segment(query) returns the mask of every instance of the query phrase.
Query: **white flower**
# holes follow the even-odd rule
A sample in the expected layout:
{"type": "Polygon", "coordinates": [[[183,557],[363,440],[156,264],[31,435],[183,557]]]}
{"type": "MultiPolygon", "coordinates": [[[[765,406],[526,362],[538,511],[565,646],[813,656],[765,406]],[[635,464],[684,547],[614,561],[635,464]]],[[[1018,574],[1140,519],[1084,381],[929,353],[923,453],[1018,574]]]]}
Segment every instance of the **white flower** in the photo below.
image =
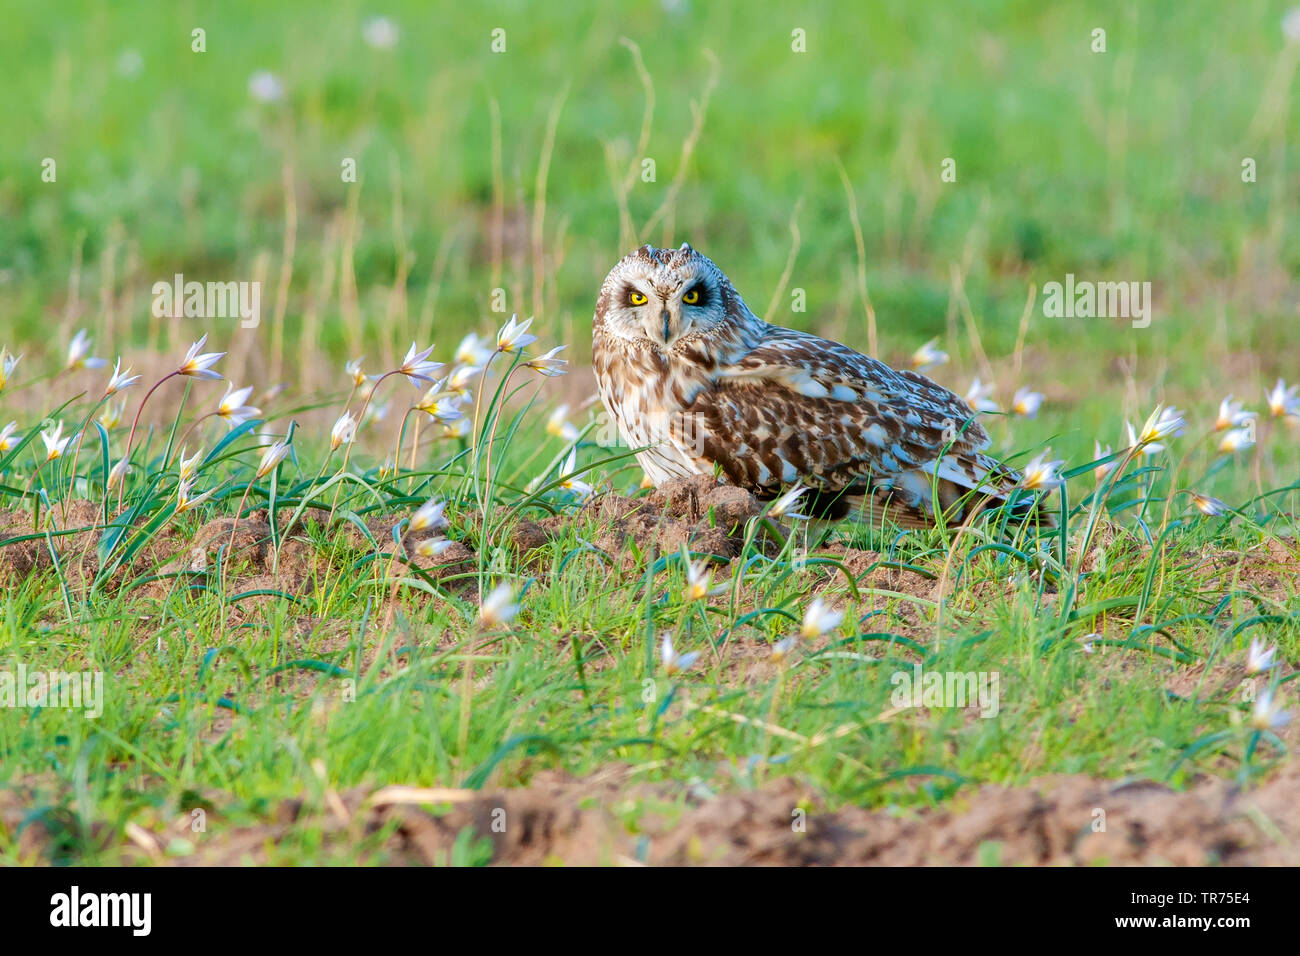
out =
{"type": "Polygon", "coordinates": [[[1024,490],[1050,490],[1060,486],[1065,481],[1060,472],[1060,467],[1064,464],[1064,460],[1045,461],[1050,450],[1045,450],[1026,465],[1020,485],[1024,490]]]}
{"type": "Polygon", "coordinates": [[[568,346],[561,345],[552,349],[543,355],[528,360],[524,365],[548,377],[552,377],[565,374],[564,366],[568,364],[566,360],[556,358],[557,353],[568,346]]]}
{"type": "Polygon", "coordinates": [[[1026,387],[1021,387],[1016,392],[1013,398],[1011,409],[1013,413],[1031,419],[1035,418],[1044,398],[1042,394],[1031,390],[1026,387]]]}
{"type": "Polygon", "coordinates": [[[10,451],[14,447],[16,443],[13,438],[17,425],[16,421],[11,421],[0,430],[0,454],[10,451]]]}
{"type": "MultiPolygon", "coordinates": [[[[1093,470],[1096,477],[1099,482],[1103,480],[1110,472],[1114,470],[1118,463],[1117,461],[1111,460],[1095,466],[1093,470]]],[[[1109,456],[1113,453],[1111,448],[1108,444],[1103,451],[1098,441],[1094,440],[1094,462],[1109,456]]]]}
{"type": "Polygon", "coordinates": [[[408,527],[409,533],[416,533],[428,530],[438,531],[447,527],[449,523],[444,513],[445,509],[445,503],[432,497],[413,514],[408,527]]]}
{"type": "Polygon", "coordinates": [[[363,402],[368,402],[373,395],[381,376],[375,375],[373,376],[363,376],[363,380],[357,387],[357,396],[363,402]]]}
{"type": "Polygon", "coordinates": [[[845,616],[842,612],[835,612],[828,609],[820,597],[813,600],[806,609],[801,626],[800,634],[806,639],[812,639],[827,633],[840,625],[845,616]]]}
{"type": "Polygon", "coordinates": [[[1260,639],[1254,638],[1249,646],[1247,660],[1247,673],[1252,674],[1264,672],[1274,667],[1276,663],[1275,658],[1277,649],[1275,645],[1266,647],[1260,639]]]}
{"type": "Polygon", "coordinates": [[[1186,426],[1181,412],[1175,408],[1158,405],[1148,417],[1136,439],[1136,443],[1144,447],[1180,435],[1186,426]]]}
{"type": "Polygon", "coordinates": [[[276,441],[266,449],[261,458],[256,473],[256,480],[264,477],[276,468],[288,454],[291,446],[285,441],[276,441]]]}
{"type": "Polygon", "coordinates": [[[106,490],[110,490],[122,483],[126,476],[132,469],[127,458],[123,458],[113,465],[107,477],[106,484],[106,490]]]}
{"type": "Polygon", "coordinates": [[[7,348],[0,348],[0,392],[2,392],[10,380],[14,370],[21,359],[22,355],[14,355],[8,352],[7,348]]]}
{"type": "Polygon", "coordinates": [[[526,333],[533,320],[531,317],[521,323],[517,323],[517,316],[513,315],[500,330],[497,337],[497,350],[503,353],[511,353],[517,351],[538,340],[536,336],[526,333]]]}
{"type": "Polygon", "coordinates": [[[262,70],[254,73],[250,76],[248,87],[251,96],[257,101],[266,103],[280,101],[284,95],[284,88],[282,83],[276,75],[268,71],[262,70]]]}
{"type": "Polygon", "coordinates": [[[107,397],[132,386],[139,382],[141,375],[130,375],[130,366],[125,370],[121,370],[119,358],[115,364],[114,370],[104,394],[107,397]]]}
{"type": "Polygon", "coordinates": [[[351,379],[355,388],[360,388],[367,382],[367,378],[362,369],[362,364],[364,357],[359,357],[345,364],[345,372],[351,379]]]}
{"type": "Polygon", "coordinates": [[[177,514],[193,509],[207,500],[213,495],[215,488],[196,496],[192,496],[192,482],[182,480],[178,482],[177,495],[177,514]]]}
{"type": "Polygon", "coordinates": [[[687,584],[683,594],[686,601],[690,602],[721,594],[726,592],[726,586],[712,587],[713,572],[709,565],[708,559],[702,559],[687,566],[687,584]]]}
{"type": "Polygon", "coordinates": [[[1278,729],[1287,724],[1291,718],[1289,712],[1281,709],[1275,700],[1273,690],[1269,688],[1259,694],[1255,701],[1251,722],[1252,726],[1261,730],[1267,730],[1278,729]]]}
{"type": "Polygon", "coordinates": [[[1253,428],[1234,428],[1224,433],[1217,449],[1224,454],[1230,454],[1255,444],[1255,440],[1252,434],[1253,428]]]}
{"type": "Polygon", "coordinates": [[[479,620],[485,627],[493,627],[506,624],[518,613],[519,605],[515,603],[516,592],[513,586],[503,582],[496,587],[482,602],[479,611],[479,620]]]}
{"type": "Polygon", "coordinates": [[[46,449],[47,455],[46,461],[53,460],[63,455],[72,436],[62,437],[63,427],[63,422],[59,421],[53,429],[41,432],[41,437],[46,449]]]}
{"type": "MultiPolygon", "coordinates": [[[[1153,442],[1141,445],[1141,452],[1143,456],[1153,456],[1158,454],[1164,450],[1165,446],[1159,443],[1153,442]]],[[[1126,422],[1127,445],[1131,448],[1139,446],[1139,438],[1131,422],[1126,422]]]]}
{"type": "Polygon", "coordinates": [[[484,366],[491,358],[494,352],[472,331],[465,336],[455,350],[454,357],[455,361],[465,366],[484,366]]]}
{"type": "Polygon", "coordinates": [[[444,424],[442,431],[442,437],[447,438],[463,438],[468,436],[471,430],[472,424],[469,418],[462,415],[454,421],[448,424],[444,424]]]}
{"type": "Polygon", "coordinates": [[[378,421],[382,421],[386,419],[391,408],[391,400],[380,404],[371,404],[367,409],[363,418],[357,427],[360,427],[378,421]]]}
{"type": "Polygon", "coordinates": [[[460,401],[455,395],[448,393],[439,394],[442,384],[441,380],[434,383],[420,400],[415,407],[437,421],[443,424],[450,424],[464,417],[463,413],[458,406],[460,401]]]}
{"type": "Polygon", "coordinates": [[[418,387],[421,382],[430,384],[433,380],[432,373],[443,367],[443,363],[426,360],[433,349],[433,345],[421,351],[417,351],[417,346],[413,341],[398,371],[407,377],[412,384],[418,387]]]}
{"type": "Polygon", "coordinates": [[[773,503],[768,512],[769,516],[775,518],[787,517],[793,519],[805,519],[806,515],[792,510],[800,498],[809,491],[809,487],[797,483],[773,503]]]}
{"type": "Polygon", "coordinates": [[[131,78],[139,74],[143,67],[143,60],[139,52],[134,49],[126,49],[119,56],[117,63],[117,69],[120,75],[131,78]]]}
{"type": "Polygon", "coordinates": [[[1229,395],[1221,401],[1217,417],[1214,426],[1216,432],[1240,427],[1255,417],[1254,413],[1242,410],[1242,403],[1233,401],[1233,396],[1229,395]]]}
{"type": "Polygon", "coordinates": [[[111,430],[120,424],[125,408],[125,401],[116,403],[107,403],[99,415],[97,419],[106,430],[111,430]]]}
{"type": "Polygon", "coordinates": [[[218,373],[211,370],[211,366],[227,353],[206,353],[200,354],[200,349],[206,344],[206,333],[196,342],[191,345],[177,371],[181,375],[207,380],[219,380],[223,377],[218,373]]]}
{"type": "Polygon", "coordinates": [[[228,383],[228,388],[220,403],[216,414],[227,422],[232,429],[260,414],[260,409],[247,405],[246,401],[253,391],[253,387],[249,386],[236,390],[232,383],[228,383]]]}
{"type": "Polygon", "coordinates": [[[445,381],[445,387],[447,394],[452,395],[463,401],[470,399],[472,395],[473,379],[481,370],[478,366],[462,366],[456,368],[445,381]]]}
{"type": "Polygon", "coordinates": [[[561,470],[564,476],[561,480],[559,487],[575,494],[581,499],[585,499],[591,495],[594,489],[591,485],[573,476],[573,473],[577,470],[576,457],[576,449],[572,449],[569,454],[561,470]]]}
{"type": "Polygon", "coordinates": [[[978,412],[998,412],[998,405],[989,398],[995,388],[992,384],[986,385],[981,382],[980,378],[976,377],[964,397],[965,401],[972,410],[978,412]]]}
{"type": "Polygon", "coordinates": [[[186,450],[183,446],[179,456],[179,480],[182,482],[192,481],[197,472],[197,467],[203,453],[202,447],[192,456],[188,458],[185,457],[186,450]]]}
{"type": "Polygon", "coordinates": [[[1281,22],[1282,31],[1287,42],[1300,42],[1300,8],[1291,8],[1284,16],[1281,22]]]}
{"type": "Polygon", "coordinates": [[[791,635],[779,641],[772,647],[771,654],[771,658],[776,661],[780,661],[787,657],[797,644],[798,637],[791,635]]]}
{"type": "Polygon", "coordinates": [[[933,338],[917,349],[911,357],[911,365],[914,370],[923,372],[930,368],[936,367],[947,362],[949,358],[948,354],[937,347],[938,339],[933,338]]]}
{"type": "Polygon", "coordinates": [[[1207,516],[1220,516],[1228,507],[1221,500],[1211,496],[1201,494],[1190,490],[1188,494],[1197,510],[1207,516]]]}
{"type": "Polygon", "coordinates": [[[562,404],[550,415],[545,426],[548,434],[561,438],[567,442],[577,441],[580,433],[576,427],[566,419],[570,407],[566,404],[562,404]]]}
{"type": "Polygon", "coordinates": [[[447,538],[435,537],[422,540],[415,547],[416,554],[425,558],[433,558],[441,555],[452,546],[453,542],[447,538]]]}
{"type": "Polygon", "coordinates": [[[365,42],[374,49],[381,50],[387,50],[392,48],[398,43],[399,31],[397,25],[389,18],[381,16],[368,19],[363,25],[362,32],[365,42]]]}
{"type": "Polygon", "coordinates": [[[681,654],[675,652],[670,633],[665,633],[662,638],[661,649],[661,659],[666,675],[672,675],[687,670],[699,659],[699,652],[692,651],[681,654]]]}
{"type": "Polygon", "coordinates": [[[88,369],[96,369],[106,366],[106,360],[88,355],[92,344],[84,329],[78,331],[69,345],[65,365],[65,370],[88,369]]]}
{"type": "Polygon", "coordinates": [[[352,443],[356,436],[357,423],[350,412],[345,411],[336,421],[331,430],[331,451],[336,450],[342,445],[352,443]]]}
{"type": "Polygon", "coordinates": [[[1272,391],[1267,394],[1266,400],[1273,417],[1300,417],[1300,393],[1300,385],[1294,385],[1287,387],[1285,381],[1279,378],[1272,391]]]}

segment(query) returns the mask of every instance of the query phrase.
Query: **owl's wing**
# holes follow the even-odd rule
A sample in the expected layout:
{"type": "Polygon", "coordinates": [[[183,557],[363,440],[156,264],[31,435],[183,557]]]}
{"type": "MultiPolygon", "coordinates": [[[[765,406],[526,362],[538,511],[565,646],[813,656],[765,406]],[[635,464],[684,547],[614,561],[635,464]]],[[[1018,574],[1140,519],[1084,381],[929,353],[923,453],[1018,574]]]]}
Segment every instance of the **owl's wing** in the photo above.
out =
{"type": "Polygon", "coordinates": [[[732,482],[771,491],[800,480],[826,493],[889,492],[917,509],[928,510],[933,478],[941,479],[944,506],[961,491],[975,489],[1001,498],[1018,476],[981,452],[990,439],[964,400],[921,375],[894,369],[841,344],[770,325],[756,348],[716,370],[712,388],[699,392],[687,411],[704,459],[720,464],[732,482]]]}

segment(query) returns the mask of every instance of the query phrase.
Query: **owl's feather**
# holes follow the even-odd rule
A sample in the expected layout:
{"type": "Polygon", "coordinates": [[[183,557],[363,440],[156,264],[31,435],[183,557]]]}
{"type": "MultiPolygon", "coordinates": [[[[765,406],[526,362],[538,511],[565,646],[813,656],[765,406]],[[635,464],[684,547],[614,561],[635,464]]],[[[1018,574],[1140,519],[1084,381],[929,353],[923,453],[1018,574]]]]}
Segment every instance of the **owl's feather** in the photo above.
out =
{"type": "Polygon", "coordinates": [[[965,401],[922,375],[893,369],[842,344],[767,323],[753,315],[713,263],[686,247],[680,250],[643,249],[624,259],[605,282],[595,316],[594,357],[600,394],[626,442],[638,449],[641,464],[656,485],[670,478],[717,471],[729,482],[769,499],[798,482],[809,486],[812,512],[833,519],[857,511],[907,527],[931,526],[937,510],[953,521],[974,509],[1004,500],[1021,477],[983,452],[990,439],[965,401]],[[642,313],[630,306],[612,317],[621,282],[638,283],[661,295],[668,329],[674,274],[684,273],[677,285],[717,282],[718,311],[688,326],[681,338],[657,341],[628,322],[642,313]]]}

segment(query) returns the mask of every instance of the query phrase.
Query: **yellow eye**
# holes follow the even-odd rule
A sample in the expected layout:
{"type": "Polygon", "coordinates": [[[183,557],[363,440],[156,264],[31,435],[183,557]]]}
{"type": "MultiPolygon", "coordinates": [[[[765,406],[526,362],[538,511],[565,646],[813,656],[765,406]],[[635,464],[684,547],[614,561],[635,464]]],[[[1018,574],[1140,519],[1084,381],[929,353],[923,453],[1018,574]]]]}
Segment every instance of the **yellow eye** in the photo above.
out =
{"type": "Polygon", "coordinates": [[[697,304],[700,300],[700,294],[698,290],[693,288],[685,293],[683,297],[683,303],[689,305],[697,304]]]}
{"type": "Polygon", "coordinates": [[[648,300],[646,295],[638,291],[632,290],[629,295],[629,301],[632,305],[637,306],[644,305],[648,300]]]}

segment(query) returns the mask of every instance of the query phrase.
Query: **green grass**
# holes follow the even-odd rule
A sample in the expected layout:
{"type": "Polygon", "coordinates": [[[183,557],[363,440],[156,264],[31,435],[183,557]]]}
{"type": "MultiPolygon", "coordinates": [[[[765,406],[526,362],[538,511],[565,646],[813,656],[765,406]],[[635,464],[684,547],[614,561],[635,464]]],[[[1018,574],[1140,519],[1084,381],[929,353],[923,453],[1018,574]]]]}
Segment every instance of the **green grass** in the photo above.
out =
{"type": "MultiPolygon", "coordinates": [[[[176,514],[175,470],[142,453],[128,482],[125,511],[144,532],[116,536],[117,522],[69,547],[53,544],[60,522],[64,456],[37,471],[18,523],[32,522],[59,560],[6,591],[0,637],[6,657],[34,670],[103,670],[106,696],[97,720],[68,708],[0,710],[0,738],[9,785],[35,786],[32,809],[63,826],[66,858],[94,863],[120,860],[126,821],[215,804],[222,821],[256,818],[277,801],[321,790],[317,764],[331,787],[523,785],[540,766],[586,775],[614,762],[647,779],[743,788],[793,774],[834,802],[906,806],[935,804],[972,782],[1023,783],[1050,772],[1149,777],[1178,785],[1205,771],[1252,781],[1284,757],[1288,745],[1269,729],[1253,729],[1239,683],[1222,684],[1248,638],[1267,635],[1287,660],[1297,654],[1294,523],[1257,500],[1237,514],[1208,519],[1180,504],[1163,518],[1168,465],[1137,468],[1103,495],[1102,529],[1085,569],[1078,562],[1094,500],[1066,504],[1069,551],[1062,565],[1055,537],[998,536],[996,523],[907,535],[852,527],[836,536],[882,552],[870,567],[851,569],[830,545],[798,531],[774,552],[752,524],[738,559],[716,568],[727,595],[705,603],[686,598],[683,557],[648,553],[615,572],[621,556],[593,549],[600,521],[579,516],[543,548],[521,555],[504,548],[514,518],[495,508],[484,532],[482,502],[500,499],[520,515],[539,517],[574,510],[573,496],[549,483],[530,496],[499,490],[524,483],[508,466],[498,480],[486,473],[485,442],[496,431],[499,461],[524,438],[496,420],[494,403],[485,410],[479,452],[459,441],[436,444],[431,466],[384,477],[305,448],[262,480],[251,473],[261,454],[242,425],[197,468],[196,487],[218,492],[195,511],[176,514]],[[239,548],[228,562],[223,531],[205,573],[177,574],[137,558],[171,526],[181,532],[167,554],[182,552],[203,518],[229,513],[246,496],[245,515],[273,502],[278,518],[271,535],[284,549],[282,581],[250,576],[239,548]],[[403,521],[431,494],[448,502],[449,536],[475,548],[476,564],[449,576],[410,568],[383,529],[403,521]],[[897,707],[897,676],[918,664],[930,672],[997,672],[1001,688],[996,712],[978,720],[969,709],[897,707]],[[1283,594],[1204,575],[1205,549],[1241,557],[1279,540],[1286,556],[1265,562],[1292,584],[1283,594]],[[844,606],[845,621],[777,661],[768,648],[796,630],[813,593],[844,606]],[[477,595],[504,581],[520,596],[518,617],[502,623],[480,623],[477,595]],[[658,657],[664,633],[699,662],[673,675],[658,657]],[[871,576],[880,566],[919,569],[902,588],[871,576]],[[372,542],[342,532],[384,514],[372,542]],[[346,525],[325,530],[332,508],[346,525]],[[1192,689],[1168,690],[1181,677],[1192,689]]],[[[269,857],[283,863],[334,860],[338,845],[313,842],[307,825],[269,857]]],[[[103,468],[91,465],[83,476],[92,502],[103,500],[103,468]]],[[[5,859],[19,860],[17,831],[0,835],[5,859]]],[[[382,859],[378,842],[354,847],[357,857],[382,859]]]]}
{"type": "MultiPolygon", "coordinates": [[[[1202,773],[1256,782],[1295,749],[1294,732],[1252,729],[1239,662],[1252,637],[1278,646],[1277,695],[1286,705],[1300,645],[1296,571],[1297,431],[1262,408],[1263,390],[1300,374],[1294,329],[1300,261],[1292,89],[1300,45],[1283,42],[1284,3],[1245,3],[1228,15],[1199,4],[984,4],[972,9],[810,3],[780,17],[699,1],[679,15],[660,7],[391,4],[402,38],[391,52],[368,49],[359,31],[371,8],[228,3],[208,9],[132,4],[15,5],[0,50],[8,67],[0,177],[0,344],[23,357],[0,402],[29,444],[0,455],[0,574],[20,546],[58,559],[9,575],[0,599],[0,669],[103,671],[105,712],[0,707],[0,784],[21,795],[19,825],[0,815],[0,862],[133,860],[126,823],[163,833],[163,821],[202,805],[215,812],[208,833],[159,838],[182,858],[241,822],[265,822],[279,800],[396,783],[476,788],[524,786],[543,768],[584,776],[618,763],[643,780],[726,791],[793,776],[833,803],[906,808],[942,804],[966,787],[1072,773],[1186,784],[1202,773]],[[393,368],[414,338],[445,362],[462,334],[535,313],[539,347],[565,343],[576,373],[589,355],[589,317],[600,278],[634,240],[693,244],[719,262],[758,313],[865,348],[873,309],[883,357],[898,365],[931,336],[953,357],[934,377],[962,393],[974,375],[995,381],[1002,406],[1022,384],[1048,395],[1038,418],[991,417],[994,451],[1020,464],[1046,446],[1078,472],[1069,482],[1062,533],[1037,540],[983,526],[905,534],[858,526],[774,549],[757,536],[715,575],[733,597],[689,603],[681,554],[599,555],[597,522],[578,516],[538,553],[505,548],[513,520],[577,512],[575,497],[554,485],[568,442],[541,430],[549,409],[592,390],[580,373],[550,383],[536,400],[531,372],[496,429],[491,472],[483,455],[504,377],[489,377],[479,440],[435,438],[427,419],[414,468],[408,424],[398,473],[381,472],[411,389],[398,379],[378,386],[390,416],[365,426],[352,453],[328,452],[328,428],[349,400],[342,362],[365,353],[367,372],[393,368]],[[123,506],[140,532],[116,528],[117,500],[103,489],[145,391],[205,332],[235,385],[289,386],[262,404],[269,432],[292,436],[295,455],[260,480],[253,430],[200,422],[187,443],[206,447],[194,491],[215,493],[193,513],[175,515],[179,438],[216,401],[220,385],[168,383],[151,398],[135,440],[123,506]],[[245,517],[275,501],[275,534],[310,589],[213,554],[197,576],[162,570],[206,521],[232,515],[248,488],[245,517]],[[106,439],[91,425],[73,476],[70,455],[41,467],[40,423],[49,415],[75,432],[94,415],[103,373],[56,374],[73,331],[87,328],[99,354],[150,370],[106,439]],[[150,319],[150,284],[174,275],[263,281],[263,324],[150,319]],[[451,580],[394,562],[394,537],[346,532],[382,515],[404,519],[432,495],[448,502],[449,536],[474,548],[471,564],[451,580]],[[1045,318],[1040,287],[1065,277],[1153,282],[1155,322],[1045,318]],[[999,672],[1003,694],[994,720],[959,709],[896,709],[893,676],[919,663],[932,672],[999,672]],[[1093,440],[1123,448],[1123,427],[1162,402],[1187,410],[1188,430],[1094,499],[1093,440]],[[656,182],[635,179],[627,201],[635,237],[621,221],[615,184],[635,158],[646,93],[625,36],[637,43],[655,95],[646,153],[657,161],[656,182]],[[1209,434],[1219,399],[1231,391],[1262,415],[1257,447],[1222,457],[1209,434]],[[769,655],[819,593],[846,613],[843,623],[779,661],[769,655]],[[841,561],[845,544],[922,571],[899,586],[841,561]],[[504,581],[520,592],[514,620],[481,628],[478,597],[504,581]],[[247,80],[261,68],[283,79],[284,102],[255,104],[247,80]],[[662,633],[700,661],[670,676],[658,658],[662,633]],[[1232,510],[1219,518],[1196,514],[1182,488],[1222,497],[1232,510]],[[680,159],[705,91],[708,111],[683,167],[680,159]],[[50,833],[32,854],[21,840],[36,820],[50,833]],[[863,227],[860,262],[841,166],[863,227]],[[74,498],[94,504],[65,527],[61,508],[74,498]],[[341,158],[357,158],[361,183],[340,182],[341,158]],[[207,29],[207,53],[190,52],[190,30],[207,29]],[[293,183],[295,229],[286,229],[286,177],[293,183]],[[808,53],[790,52],[793,28],[807,30],[808,53]],[[1096,26],[1107,29],[1107,53],[1088,50],[1096,26]],[[1242,157],[1258,160],[1258,181],[1242,182],[1242,157]],[[42,158],[57,159],[57,182],[41,182],[42,158]],[[939,180],[943,158],[957,159],[957,182],[939,180]],[[496,26],[508,30],[504,55],[488,48],[496,26]],[[793,288],[806,290],[807,312],[790,311],[793,288]]],[[[306,821],[266,853],[277,863],[382,861],[382,833],[341,849],[306,821]]],[[[631,494],[641,476],[624,449],[597,446],[595,429],[577,443],[584,481],[631,494]]],[[[485,863],[483,848],[465,841],[448,862],[485,863]]]]}

